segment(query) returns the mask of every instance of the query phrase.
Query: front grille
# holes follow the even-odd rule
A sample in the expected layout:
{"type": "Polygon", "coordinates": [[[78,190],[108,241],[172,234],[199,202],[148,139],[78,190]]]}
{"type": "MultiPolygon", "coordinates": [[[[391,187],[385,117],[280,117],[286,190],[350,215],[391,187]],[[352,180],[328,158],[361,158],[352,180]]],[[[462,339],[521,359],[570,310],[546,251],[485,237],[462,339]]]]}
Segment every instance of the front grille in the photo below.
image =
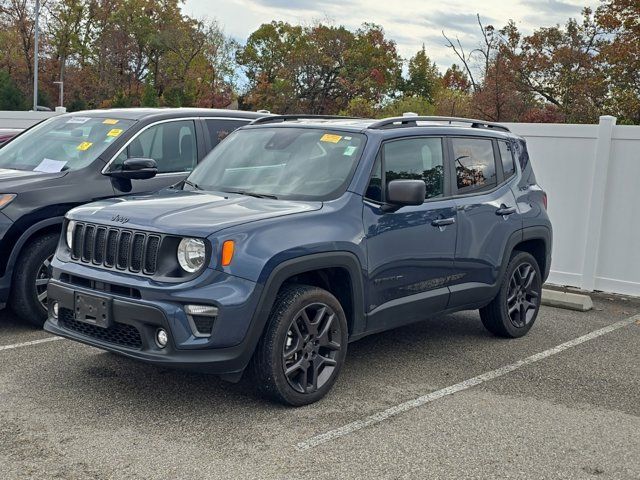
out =
{"type": "Polygon", "coordinates": [[[150,275],[156,274],[157,268],[158,253],[161,243],[161,236],[138,231],[81,223],[77,223],[73,235],[74,240],[72,252],[72,260],[84,263],[90,263],[96,265],[150,275]]]}
{"type": "Polygon", "coordinates": [[[115,322],[111,328],[103,328],[77,321],[74,317],[73,311],[65,308],[60,308],[58,324],[64,328],[101,341],[135,349],[142,349],[142,340],[139,332],[134,326],[115,322]]]}

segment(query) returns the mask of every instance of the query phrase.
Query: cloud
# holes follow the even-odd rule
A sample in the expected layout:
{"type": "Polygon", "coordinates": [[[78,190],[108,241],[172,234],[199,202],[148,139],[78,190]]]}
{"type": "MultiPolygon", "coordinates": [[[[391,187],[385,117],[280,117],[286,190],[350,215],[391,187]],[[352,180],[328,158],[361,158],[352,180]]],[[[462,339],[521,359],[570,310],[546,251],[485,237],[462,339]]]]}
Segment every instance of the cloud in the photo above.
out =
{"type": "Polygon", "coordinates": [[[329,7],[344,7],[345,5],[354,4],[356,0],[297,0],[293,1],[287,0],[252,0],[251,3],[257,4],[265,7],[299,11],[320,12],[329,7]]]}

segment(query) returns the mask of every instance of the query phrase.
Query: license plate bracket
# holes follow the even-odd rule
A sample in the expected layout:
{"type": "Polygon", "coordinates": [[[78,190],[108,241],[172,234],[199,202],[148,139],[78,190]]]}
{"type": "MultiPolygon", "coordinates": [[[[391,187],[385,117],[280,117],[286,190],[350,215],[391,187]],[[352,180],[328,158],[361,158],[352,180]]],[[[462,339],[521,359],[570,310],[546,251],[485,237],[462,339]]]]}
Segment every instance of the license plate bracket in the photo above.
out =
{"type": "Polygon", "coordinates": [[[75,320],[84,323],[107,329],[111,324],[112,320],[111,311],[111,299],[107,298],[78,292],[74,293],[74,306],[75,320]]]}

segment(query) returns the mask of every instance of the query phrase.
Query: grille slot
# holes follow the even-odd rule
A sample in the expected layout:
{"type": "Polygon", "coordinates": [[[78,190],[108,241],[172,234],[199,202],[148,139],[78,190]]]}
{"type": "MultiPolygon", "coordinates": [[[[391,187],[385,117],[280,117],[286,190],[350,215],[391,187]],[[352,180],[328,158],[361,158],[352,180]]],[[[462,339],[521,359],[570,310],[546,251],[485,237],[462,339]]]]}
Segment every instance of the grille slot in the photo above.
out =
{"type": "Polygon", "coordinates": [[[115,322],[111,328],[103,328],[77,321],[74,317],[73,311],[62,307],[59,314],[59,323],[64,328],[98,340],[135,349],[142,349],[142,340],[139,332],[134,326],[115,322]]]}
{"type": "Polygon", "coordinates": [[[133,273],[143,273],[147,275],[156,274],[158,254],[162,240],[162,236],[149,234],[139,231],[134,231],[96,225],[77,223],[74,232],[74,242],[71,254],[74,261],[82,263],[88,263],[121,270],[127,270],[133,273]]]}

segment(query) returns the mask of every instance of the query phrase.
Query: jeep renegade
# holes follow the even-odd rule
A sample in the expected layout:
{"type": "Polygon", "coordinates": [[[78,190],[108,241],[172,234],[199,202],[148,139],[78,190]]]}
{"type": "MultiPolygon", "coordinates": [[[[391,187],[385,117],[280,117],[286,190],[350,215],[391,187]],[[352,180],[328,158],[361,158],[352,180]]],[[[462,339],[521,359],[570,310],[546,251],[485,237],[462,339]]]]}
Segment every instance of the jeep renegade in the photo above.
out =
{"type": "Polygon", "coordinates": [[[348,342],[434,315],[477,308],[484,326],[495,335],[512,338],[524,336],[535,322],[540,305],[541,287],[549,272],[552,231],[546,211],[546,195],[536,182],[524,140],[503,126],[478,120],[409,116],[376,120],[274,115],[238,129],[213,150],[182,184],[151,194],[104,200],[76,208],[67,213],[49,284],[47,331],[55,334],[153,364],[188,368],[214,373],[235,382],[248,367],[265,395],[294,407],[319,400],[331,389],[345,360],[348,342]]]}

